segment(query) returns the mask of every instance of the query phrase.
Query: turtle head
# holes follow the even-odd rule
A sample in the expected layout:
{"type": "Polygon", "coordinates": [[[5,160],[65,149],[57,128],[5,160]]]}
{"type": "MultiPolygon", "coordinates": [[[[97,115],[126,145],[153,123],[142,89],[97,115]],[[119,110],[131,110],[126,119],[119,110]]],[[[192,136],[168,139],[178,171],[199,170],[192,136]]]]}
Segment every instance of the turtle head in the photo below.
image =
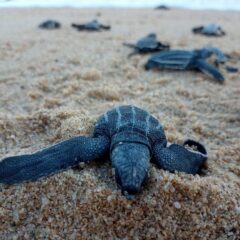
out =
{"type": "Polygon", "coordinates": [[[156,38],[156,33],[149,33],[147,36],[147,37],[152,38],[156,38]]]}
{"type": "Polygon", "coordinates": [[[115,175],[116,181],[118,185],[121,189],[125,196],[125,193],[130,194],[135,194],[139,192],[142,185],[147,179],[148,171],[150,164],[150,153],[149,149],[146,145],[139,143],[130,143],[128,142],[124,143],[120,143],[116,145],[113,149],[111,153],[111,158],[113,166],[115,170],[115,175]]]}

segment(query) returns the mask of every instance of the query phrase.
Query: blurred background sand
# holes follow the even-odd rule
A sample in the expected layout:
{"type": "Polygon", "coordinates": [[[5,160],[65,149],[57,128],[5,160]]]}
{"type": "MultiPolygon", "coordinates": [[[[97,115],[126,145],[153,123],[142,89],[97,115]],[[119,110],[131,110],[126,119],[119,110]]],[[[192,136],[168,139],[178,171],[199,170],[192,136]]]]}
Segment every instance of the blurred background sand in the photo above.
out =
{"type": "MultiPolygon", "coordinates": [[[[240,74],[227,73],[222,69],[226,79],[225,84],[220,85],[201,73],[195,72],[145,71],[142,67],[150,55],[127,58],[132,49],[122,46],[123,42],[134,42],[151,32],[156,32],[160,41],[169,42],[172,48],[181,49],[195,49],[210,44],[238,58],[240,54],[238,25],[240,18],[239,12],[229,12],[181,10],[159,11],[151,9],[29,9],[0,9],[0,38],[0,158],[16,154],[30,153],[55,142],[80,134],[90,134],[98,116],[110,108],[122,104],[134,104],[149,111],[161,121],[169,141],[180,143],[187,138],[192,138],[201,142],[206,146],[209,154],[209,170],[206,176],[193,176],[181,173],[171,174],[152,166],[148,183],[134,201],[128,201],[121,194],[116,186],[109,162],[90,164],[43,179],[35,183],[27,183],[10,187],[0,186],[0,239],[160,239],[240,239],[240,130],[240,74]],[[220,24],[227,34],[224,38],[209,38],[191,34],[191,27],[212,23],[220,24]],[[111,25],[111,31],[93,33],[79,32],[69,26],[72,22],[79,23],[88,21],[96,17],[104,24],[111,25]],[[38,29],[38,24],[50,17],[61,22],[63,26],[60,30],[47,31],[38,29]]],[[[240,67],[239,60],[229,64],[240,67]]]]}

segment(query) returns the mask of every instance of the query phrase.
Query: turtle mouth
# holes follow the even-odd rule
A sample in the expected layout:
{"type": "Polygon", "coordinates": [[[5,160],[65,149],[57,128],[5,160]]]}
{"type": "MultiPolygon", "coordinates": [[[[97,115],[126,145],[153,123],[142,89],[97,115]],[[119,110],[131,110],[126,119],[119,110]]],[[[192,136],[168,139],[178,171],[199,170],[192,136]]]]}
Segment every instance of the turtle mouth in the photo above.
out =
{"type": "Polygon", "coordinates": [[[140,188],[139,184],[135,183],[123,184],[119,174],[116,168],[115,171],[115,177],[117,185],[121,190],[123,195],[125,196],[134,195],[140,192],[140,188]]]}

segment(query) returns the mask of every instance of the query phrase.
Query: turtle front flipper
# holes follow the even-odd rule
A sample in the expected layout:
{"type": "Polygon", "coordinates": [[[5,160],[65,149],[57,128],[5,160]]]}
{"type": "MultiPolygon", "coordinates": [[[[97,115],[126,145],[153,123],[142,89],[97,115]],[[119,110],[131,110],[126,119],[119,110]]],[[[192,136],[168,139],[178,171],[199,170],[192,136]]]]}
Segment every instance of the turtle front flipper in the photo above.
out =
{"type": "Polygon", "coordinates": [[[106,25],[104,25],[100,24],[100,28],[104,29],[105,30],[110,30],[112,28],[110,26],[106,25]]]}
{"type": "Polygon", "coordinates": [[[74,22],[71,26],[75,28],[80,31],[85,30],[86,30],[86,26],[83,24],[74,24],[74,22]]]}
{"type": "Polygon", "coordinates": [[[214,67],[208,63],[203,59],[198,59],[196,62],[196,68],[200,70],[202,72],[206,74],[211,76],[212,77],[220,83],[223,83],[224,82],[224,78],[222,74],[214,67]]]}
{"type": "Polygon", "coordinates": [[[19,183],[25,181],[34,181],[40,178],[60,171],[79,164],[81,162],[86,162],[91,161],[102,158],[108,153],[110,142],[108,138],[103,136],[93,138],[78,136],[49,147],[39,151],[32,154],[15,156],[10,157],[3,159],[0,163],[0,183],[8,184],[12,184],[19,183]]]}
{"type": "Polygon", "coordinates": [[[136,48],[136,45],[135,44],[127,43],[123,43],[123,45],[131,48],[136,48]]]}
{"type": "Polygon", "coordinates": [[[158,42],[156,49],[157,50],[159,51],[168,50],[170,49],[170,45],[169,44],[165,44],[160,42],[158,42]]]}
{"type": "Polygon", "coordinates": [[[123,43],[123,45],[133,49],[135,50],[129,54],[128,53],[128,58],[132,57],[132,56],[137,54],[138,52],[139,54],[139,50],[135,44],[127,43],[123,43]]]}
{"type": "Polygon", "coordinates": [[[196,174],[200,172],[204,168],[206,168],[207,164],[207,153],[203,145],[199,143],[192,140],[187,140],[183,145],[173,144],[168,147],[164,147],[160,144],[157,143],[154,147],[153,152],[153,160],[157,165],[158,167],[171,172],[178,171],[187,173],[192,174],[196,174]],[[198,149],[194,150],[185,148],[186,145],[189,145],[191,147],[195,147],[198,149]]]}

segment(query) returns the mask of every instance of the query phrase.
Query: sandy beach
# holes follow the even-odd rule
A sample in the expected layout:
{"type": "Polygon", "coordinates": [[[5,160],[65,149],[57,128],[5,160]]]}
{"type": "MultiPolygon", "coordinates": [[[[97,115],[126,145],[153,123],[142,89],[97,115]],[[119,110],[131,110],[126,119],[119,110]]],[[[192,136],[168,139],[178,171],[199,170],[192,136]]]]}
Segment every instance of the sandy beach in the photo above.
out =
{"type": "Polygon", "coordinates": [[[122,195],[115,182],[110,162],[105,159],[99,163],[86,164],[38,181],[11,186],[0,185],[0,239],[170,239],[240,239],[240,77],[239,73],[227,73],[224,67],[220,68],[226,79],[222,85],[199,72],[159,71],[145,71],[143,67],[150,55],[136,55],[128,60],[127,56],[132,50],[122,45],[123,42],[135,43],[138,39],[152,32],[156,33],[160,41],[167,42],[175,49],[196,49],[210,44],[235,57],[228,65],[240,68],[240,48],[239,43],[240,33],[237,29],[240,19],[239,11],[205,11],[181,10],[159,11],[151,9],[30,9],[0,9],[0,159],[13,155],[33,152],[54,143],[78,135],[90,135],[98,116],[113,107],[123,104],[133,104],[147,110],[161,121],[169,142],[181,143],[188,138],[198,140],[206,146],[209,156],[207,173],[203,176],[180,173],[173,174],[157,168],[152,164],[150,171],[150,179],[133,201],[129,201],[122,195]],[[220,24],[227,34],[221,38],[210,38],[191,34],[192,27],[212,23],[220,24]],[[82,23],[95,18],[112,27],[111,31],[95,32],[79,32],[71,27],[71,23],[82,23]],[[50,18],[61,21],[62,28],[58,30],[42,30],[37,27],[39,23],[50,18]]]}

